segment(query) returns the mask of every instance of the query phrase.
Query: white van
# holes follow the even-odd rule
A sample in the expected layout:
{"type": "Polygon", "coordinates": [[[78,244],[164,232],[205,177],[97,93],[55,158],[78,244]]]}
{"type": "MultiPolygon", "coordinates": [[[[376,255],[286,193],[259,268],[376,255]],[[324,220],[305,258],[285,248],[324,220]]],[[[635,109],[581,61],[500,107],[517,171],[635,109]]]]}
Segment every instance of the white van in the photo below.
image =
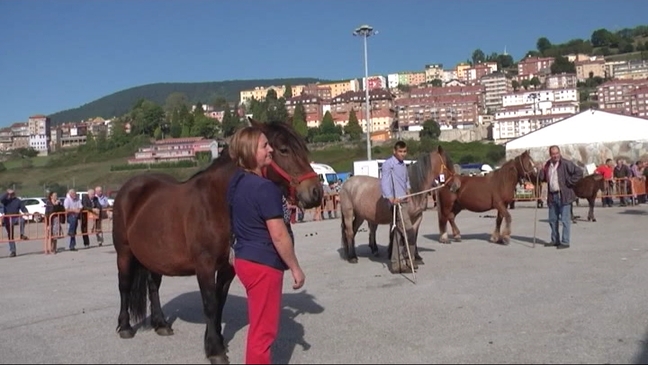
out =
{"type": "MultiPolygon", "coordinates": [[[[372,160],[354,161],[354,170],[353,172],[354,176],[362,175],[371,176],[377,178],[381,178],[381,172],[382,166],[386,159],[378,159],[376,160],[372,160]]],[[[416,162],[415,160],[403,160],[407,167],[408,166],[416,162]]]]}
{"type": "Polygon", "coordinates": [[[318,175],[321,182],[325,185],[330,185],[338,181],[338,177],[336,171],[330,166],[325,164],[317,163],[312,163],[310,164],[313,169],[318,175]]]}

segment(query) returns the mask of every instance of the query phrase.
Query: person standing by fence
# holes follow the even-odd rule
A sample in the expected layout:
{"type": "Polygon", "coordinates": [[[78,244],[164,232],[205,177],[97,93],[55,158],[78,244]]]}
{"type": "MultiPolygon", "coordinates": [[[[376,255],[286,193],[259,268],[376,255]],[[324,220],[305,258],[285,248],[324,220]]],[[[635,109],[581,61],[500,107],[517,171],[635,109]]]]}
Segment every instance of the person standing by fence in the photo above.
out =
{"type": "Polygon", "coordinates": [[[95,229],[97,241],[99,246],[102,246],[104,242],[102,227],[102,219],[108,219],[108,213],[107,209],[109,208],[109,202],[107,196],[103,195],[103,190],[101,186],[97,186],[95,189],[95,194],[99,203],[101,211],[99,217],[95,222],[95,229]]]}
{"type": "Polygon", "coordinates": [[[63,222],[65,218],[63,214],[56,214],[65,212],[65,209],[59,200],[56,192],[53,191],[48,194],[45,210],[45,222],[48,232],[53,237],[46,241],[45,254],[57,254],[57,237],[61,235],[63,222]]]}
{"type": "Polygon", "coordinates": [[[77,251],[76,246],[76,235],[79,217],[80,214],[83,207],[81,201],[77,195],[75,189],[70,189],[64,201],[64,207],[67,213],[68,235],[70,237],[69,242],[69,251],[77,251]]]}
{"type": "Polygon", "coordinates": [[[16,257],[16,245],[14,239],[14,226],[18,221],[20,232],[20,238],[23,240],[28,240],[24,233],[25,227],[25,219],[21,215],[20,217],[16,216],[22,213],[27,214],[29,213],[21,199],[17,197],[13,189],[8,189],[0,198],[0,203],[2,203],[4,213],[3,220],[3,224],[8,235],[9,243],[10,257],[16,257]]]}
{"type": "Polygon", "coordinates": [[[614,183],[613,177],[613,173],[614,163],[612,159],[607,159],[605,164],[598,166],[594,172],[603,176],[604,180],[605,191],[603,191],[602,204],[603,207],[612,207],[613,203],[613,199],[612,199],[614,183]]]}

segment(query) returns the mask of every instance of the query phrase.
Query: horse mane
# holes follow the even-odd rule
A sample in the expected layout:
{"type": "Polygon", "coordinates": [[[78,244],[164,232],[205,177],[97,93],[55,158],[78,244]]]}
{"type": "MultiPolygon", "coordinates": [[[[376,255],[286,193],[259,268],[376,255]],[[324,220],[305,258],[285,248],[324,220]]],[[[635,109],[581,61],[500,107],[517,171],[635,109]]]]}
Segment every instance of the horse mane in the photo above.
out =
{"type": "Polygon", "coordinates": [[[454,173],[454,164],[450,157],[444,152],[441,154],[435,151],[435,152],[422,153],[414,164],[410,165],[409,170],[409,179],[412,192],[419,192],[424,190],[429,187],[424,186],[427,178],[432,168],[432,155],[436,153],[442,158],[448,170],[454,173]]]}
{"type": "Polygon", "coordinates": [[[517,184],[519,179],[517,178],[518,174],[517,169],[515,166],[515,160],[517,157],[507,161],[498,169],[494,171],[488,175],[498,183],[503,184],[509,182],[507,179],[510,176],[512,176],[511,172],[515,172],[515,176],[512,180],[517,184]]]}

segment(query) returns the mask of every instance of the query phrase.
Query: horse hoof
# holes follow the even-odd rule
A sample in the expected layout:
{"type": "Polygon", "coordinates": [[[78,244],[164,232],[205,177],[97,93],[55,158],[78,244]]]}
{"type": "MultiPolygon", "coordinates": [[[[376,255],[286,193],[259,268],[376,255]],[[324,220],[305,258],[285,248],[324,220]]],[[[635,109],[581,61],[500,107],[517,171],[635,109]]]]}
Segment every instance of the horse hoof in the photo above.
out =
{"type": "Polygon", "coordinates": [[[158,327],[160,328],[156,328],[155,331],[159,336],[170,336],[174,334],[174,331],[169,327],[158,327]]]}
{"type": "Polygon", "coordinates": [[[224,355],[218,355],[210,357],[209,358],[210,363],[213,364],[230,364],[229,359],[227,355],[223,354],[224,355]]]}
{"type": "Polygon", "coordinates": [[[123,339],[130,339],[134,337],[135,333],[135,332],[132,328],[130,329],[120,330],[119,333],[120,338],[123,339]]]}
{"type": "Polygon", "coordinates": [[[416,258],[414,261],[415,264],[418,265],[425,265],[425,264],[422,258],[416,258]]]}
{"type": "Polygon", "coordinates": [[[459,235],[455,236],[454,237],[455,242],[461,242],[461,236],[459,235]]]}
{"type": "Polygon", "coordinates": [[[358,259],[357,257],[355,258],[351,258],[347,261],[352,264],[356,264],[358,263],[358,259]]]}
{"type": "Polygon", "coordinates": [[[510,241],[510,237],[502,237],[502,239],[501,240],[503,245],[509,245],[510,241]]]}
{"type": "Polygon", "coordinates": [[[490,241],[491,243],[495,243],[499,242],[499,239],[497,237],[493,236],[490,237],[490,241]]]}
{"type": "Polygon", "coordinates": [[[594,218],[592,218],[592,222],[596,222],[597,220],[594,218]]]}

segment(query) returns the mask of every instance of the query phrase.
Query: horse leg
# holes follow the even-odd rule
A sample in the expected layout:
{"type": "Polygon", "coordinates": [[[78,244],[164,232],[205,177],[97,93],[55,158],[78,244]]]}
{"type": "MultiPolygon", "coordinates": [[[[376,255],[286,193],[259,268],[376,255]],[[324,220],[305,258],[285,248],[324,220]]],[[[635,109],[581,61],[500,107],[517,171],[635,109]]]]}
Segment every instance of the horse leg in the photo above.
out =
{"type": "Polygon", "coordinates": [[[118,325],[116,329],[122,339],[129,339],[134,337],[135,333],[130,324],[130,318],[129,309],[131,297],[130,296],[134,267],[135,258],[126,246],[122,246],[117,252],[118,280],[118,285],[121,299],[120,310],[118,318],[118,325]]]}
{"type": "Polygon", "coordinates": [[[595,195],[593,198],[588,198],[589,211],[588,212],[588,221],[591,221],[596,222],[596,219],[594,215],[594,208],[596,197],[595,195]]]}
{"type": "Polygon", "coordinates": [[[500,206],[501,213],[505,221],[505,226],[501,236],[503,244],[506,245],[510,244],[511,228],[512,218],[506,207],[506,205],[502,204],[500,206]]]}
{"type": "Polygon", "coordinates": [[[351,263],[357,263],[357,256],[354,260],[351,254],[351,247],[355,247],[354,239],[356,232],[353,228],[353,222],[355,219],[353,216],[352,212],[347,212],[343,209],[341,212],[341,231],[343,256],[351,263]]]}
{"type": "Polygon", "coordinates": [[[415,219],[415,220],[412,225],[414,233],[413,236],[413,242],[410,244],[415,248],[414,259],[414,263],[418,265],[423,265],[425,264],[422,258],[419,253],[418,246],[418,234],[422,220],[423,217],[421,212],[421,215],[415,219]]]}
{"type": "MultiPolygon", "coordinates": [[[[372,223],[368,221],[369,237],[369,247],[373,256],[375,257],[379,257],[380,253],[377,244],[376,237],[376,233],[378,226],[378,224],[372,223]]],[[[354,220],[354,231],[358,231],[357,230],[362,223],[362,220],[357,226],[354,220]]]]}
{"type": "Polygon", "coordinates": [[[461,236],[460,231],[455,221],[456,217],[459,213],[462,210],[454,206],[452,213],[449,216],[449,222],[451,226],[453,233],[453,237],[456,242],[461,242],[461,236]]]}
{"type": "MultiPolygon", "coordinates": [[[[220,325],[223,321],[223,313],[226,301],[229,291],[231,284],[235,276],[235,272],[234,267],[229,264],[217,271],[216,291],[219,305],[216,319],[216,323],[220,325]]],[[[222,326],[219,330],[222,340],[222,326]]],[[[223,344],[227,352],[228,346],[223,343],[223,344]]]]}
{"type": "Polygon", "coordinates": [[[151,314],[151,325],[157,334],[161,336],[169,336],[174,334],[170,324],[165,319],[165,317],[162,311],[159,295],[159,290],[161,283],[162,275],[151,272],[148,278],[148,285],[151,314]]]}
{"type": "Polygon", "coordinates": [[[221,306],[220,299],[222,291],[217,291],[216,278],[216,265],[215,261],[208,263],[203,262],[197,269],[196,274],[203,302],[203,308],[206,319],[206,329],[204,337],[204,347],[206,356],[212,364],[230,364],[223,341],[221,319],[218,314],[221,313],[221,306]]]}
{"type": "Polygon", "coordinates": [[[500,232],[501,224],[503,219],[503,215],[498,211],[498,212],[496,220],[495,229],[492,234],[489,242],[496,243],[500,241],[500,232]]]}
{"type": "Polygon", "coordinates": [[[449,243],[449,241],[447,233],[448,213],[444,207],[440,202],[437,206],[437,210],[439,230],[439,242],[445,244],[449,243]]]}

